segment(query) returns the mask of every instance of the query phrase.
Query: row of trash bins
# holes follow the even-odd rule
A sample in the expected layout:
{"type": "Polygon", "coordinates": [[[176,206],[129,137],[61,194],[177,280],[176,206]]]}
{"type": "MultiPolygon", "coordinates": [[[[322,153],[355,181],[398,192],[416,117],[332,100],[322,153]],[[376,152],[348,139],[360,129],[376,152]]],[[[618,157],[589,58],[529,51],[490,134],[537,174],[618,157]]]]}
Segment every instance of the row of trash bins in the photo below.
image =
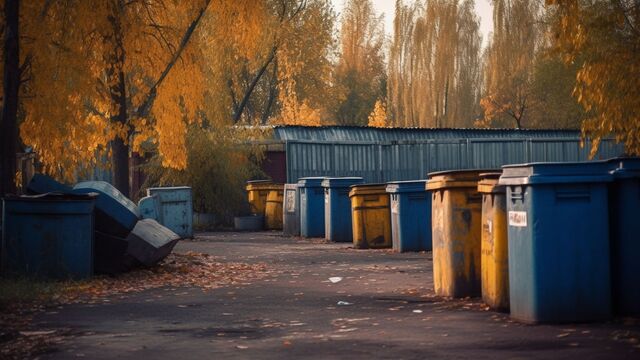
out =
{"type": "Polygon", "coordinates": [[[640,158],[618,158],[605,161],[570,163],[535,163],[504,166],[500,169],[446,171],[428,174],[428,180],[391,182],[386,184],[363,184],[362,178],[353,177],[335,178],[310,177],[299,179],[297,184],[249,183],[247,187],[250,204],[257,214],[263,213],[271,229],[277,228],[278,217],[285,235],[324,238],[338,242],[353,242],[355,248],[392,248],[398,251],[433,250],[433,275],[435,292],[441,296],[459,298],[481,296],[488,305],[497,310],[509,311],[514,319],[532,323],[600,321],[614,316],[640,316],[640,263],[637,259],[640,251],[640,158]]]}
{"type": "Polygon", "coordinates": [[[27,186],[28,196],[8,196],[3,199],[1,268],[3,274],[52,278],[69,278],[78,279],[87,278],[95,274],[117,274],[142,266],[152,266],[170,254],[180,238],[192,237],[192,210],[191,189],[187,187],[148,188],[146,197],[141,199],[138,206],[107,182],[99,181],[80,182],[71,187],[60,183],[45,175],[35,174],[27,186]]]}

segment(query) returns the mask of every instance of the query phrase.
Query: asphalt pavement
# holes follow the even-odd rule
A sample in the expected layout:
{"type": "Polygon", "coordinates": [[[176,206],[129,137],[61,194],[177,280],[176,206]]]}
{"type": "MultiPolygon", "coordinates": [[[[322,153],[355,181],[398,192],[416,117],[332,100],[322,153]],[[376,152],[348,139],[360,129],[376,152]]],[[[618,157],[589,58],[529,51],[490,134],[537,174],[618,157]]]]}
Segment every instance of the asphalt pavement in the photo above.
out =
{"type": "Polygon", "coordinates": [[[491,311],[478,299],[453,300],[436,297],[433,292],[431,253],[394,253],[388,250],[355,250],[348,244],[327,243],[320,239],[285,238],[274,232],[248,233],[199,233],[195,239],[180,242],[174,252],[206,252],[222,262],[264,263],[268,267],[262,279],[207,291],[196,288],[160,288],[105,300],[100,304],[73,304],[39,314],[35,321],[41,328],[69,328],[74,335],[52,352],[40,357],[46,359],[86,358],[91,359],[273,359],[299,358],[332,359],[428,359],[432,358],[491,359],[640,359],[640,320],[618,319],[607,323],[589,324],[529,325],[512,321],[507,314],[491,311]]]}

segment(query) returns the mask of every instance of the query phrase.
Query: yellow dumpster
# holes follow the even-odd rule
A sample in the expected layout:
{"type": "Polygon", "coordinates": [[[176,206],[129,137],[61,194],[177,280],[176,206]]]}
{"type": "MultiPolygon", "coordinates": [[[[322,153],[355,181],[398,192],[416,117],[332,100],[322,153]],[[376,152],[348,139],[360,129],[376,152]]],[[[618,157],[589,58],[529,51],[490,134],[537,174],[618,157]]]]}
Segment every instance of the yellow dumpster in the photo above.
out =
{"type": "Polygon", "coordinates": [[[266,200],[265,213],[265,225],[266,229],[271,230],[283,230],[283,208],[284,188],[284,184],[272,184],[272,186],[269,190],[266,200]]]}
{"type": "Polygon", "coordinates": [[[485,303],[496,310],[505,311],[509,309],[508,252],[506,208],[506,194],[505,187],[497,184],[501,173],[486,173],[480,174],[481,180],[478,184],[478,190],[482,195],[482,212],[481,221],[482,225],[481,240],[481,269],[482,297],[485,303]]]}
{"type": "Polygon", "coordinates": [[[359,249],[376,248],[392,248],[390,209],[389,195],[386,191],[386,184],[366,184],[364,185],[352,185],[349,194],[351,200],[352,216],[353,238],[354,247],[359,249]]]}
{"type": "Polygon", "coordinates": [[[246,190],[248,197],[248,201],[250,205],[250,210],[252,214],[261,215],[265,215],[266,200],[269,190],[275,185],[269,180],[253,180],[247,182],[246,190]]]}
{"type": "Polygon", "coordinates": [[[441,296],[458,297],[479,296],[481,292],[480,281],[480,268],[481,264],[480,253],[481,196],[476,189],[480,173],[484,173],[488,170],[462,170],[431,173],[425,189],[432,191],[432,230],[433,252],[433,274],[435,293],[441,296]]]}

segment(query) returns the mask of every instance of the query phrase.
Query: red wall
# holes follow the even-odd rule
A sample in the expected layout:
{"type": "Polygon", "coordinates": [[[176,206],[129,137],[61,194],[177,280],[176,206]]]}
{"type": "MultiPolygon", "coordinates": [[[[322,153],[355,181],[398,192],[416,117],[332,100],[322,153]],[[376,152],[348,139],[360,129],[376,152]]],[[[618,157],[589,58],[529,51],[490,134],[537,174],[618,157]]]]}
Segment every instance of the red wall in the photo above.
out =
{"type": "Polygon", "coordinates": [[[275,183],[286,183],[286,153],[283,151],[266,151],[265,154],[265,158],[262,163],[261,167],[265,174],[272,179],[275,183]]]}

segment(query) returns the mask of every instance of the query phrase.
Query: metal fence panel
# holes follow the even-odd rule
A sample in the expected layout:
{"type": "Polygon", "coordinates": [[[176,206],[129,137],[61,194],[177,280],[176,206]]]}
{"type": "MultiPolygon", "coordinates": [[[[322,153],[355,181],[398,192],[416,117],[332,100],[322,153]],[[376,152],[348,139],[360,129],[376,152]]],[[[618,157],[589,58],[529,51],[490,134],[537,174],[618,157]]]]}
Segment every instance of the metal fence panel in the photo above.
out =
{"type": "MultiPolygon", "coordinates": [[[[425,178],[428,172],[461,169],[483,169],[498,168],[503,165],[532,162],[564,162],[588,160],[590,142],[580,147],[580,140],[576,138],[550,138],[518,139],[499,138],[443,139],[401,143],[397,142],[332,142],[290,141],[286,142],[287,160],[287,182],[296,182],[300,177],[313,176],[361,176],[369,183],[419,179],[425,178]]],[[[623,146],[611,140],[603,140],[594,160],[616,157],[623,153],[623,146]]]]}

